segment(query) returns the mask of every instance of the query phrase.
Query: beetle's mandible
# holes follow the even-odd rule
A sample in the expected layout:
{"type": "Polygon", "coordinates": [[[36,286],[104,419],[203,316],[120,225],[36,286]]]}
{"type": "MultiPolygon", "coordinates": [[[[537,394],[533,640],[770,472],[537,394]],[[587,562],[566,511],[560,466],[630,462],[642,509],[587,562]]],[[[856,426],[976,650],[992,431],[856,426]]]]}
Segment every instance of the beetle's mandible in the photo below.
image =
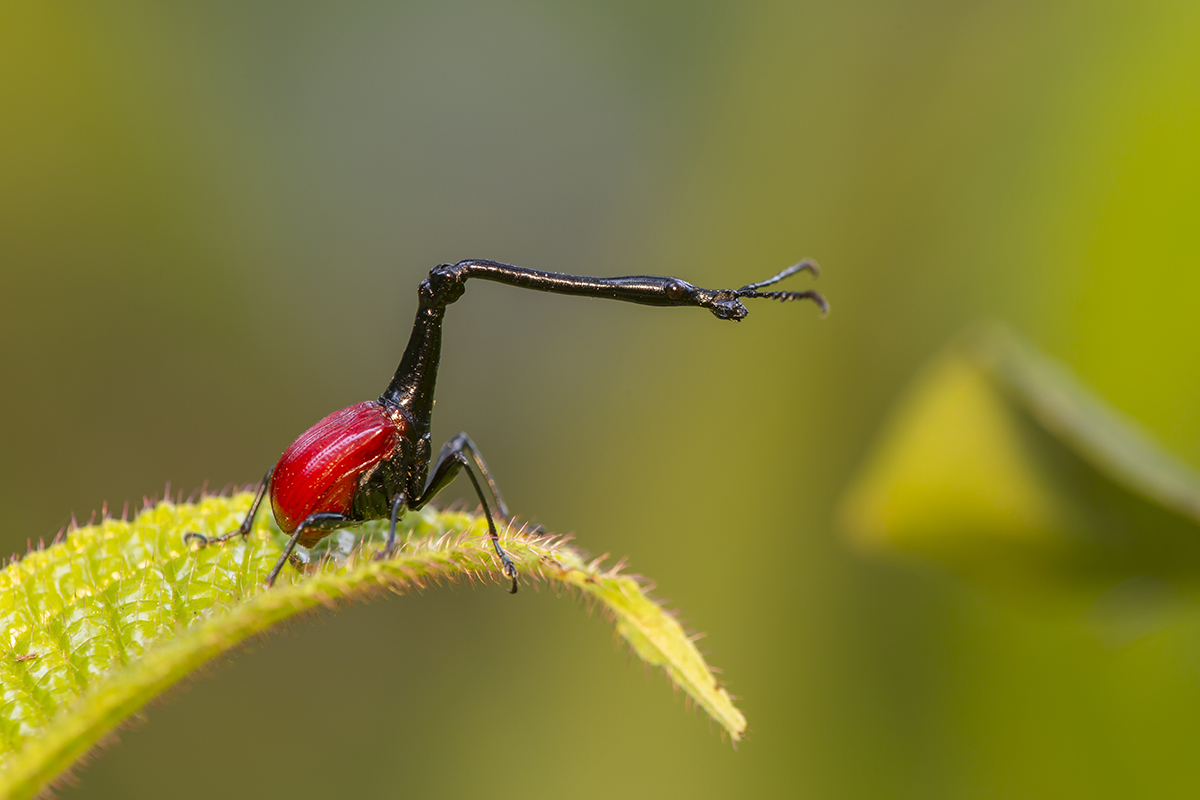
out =
{"type": "Polygon", "coordinates": [[[491,473],[473,442],[462,432],[444,445],[436,459],[431,458],[430,426],[441,346],[441,330],[446,307],[462,297],[468,278],[478,278],[541,291],[617,300],[655,306],[692,306],[706,308],[720,319],[739,321],[748,314],[741,299],[812,300],[826,313],[829,307],[819,292],[759,291],[805,269],[817,276],[817,264],[806,259],[768,279],[736,289],[710,290],[671,277],[642,275],[600,278],[534,270],[489,260],[470,260],[435,266],[418,287],[419,306],[409,343],[391,382],[378,400],[365,401],[328,415],[298,438],[264,476],[246,518],[238,529],[212,539],[193,532],[184,536],[206,545],[248,535],[267,491],[279,527],[292,537],[265,582],[271,587],[297,543],[309,548],[336,529],[390,516],[390,530],[381,558],[395,552],[397,519],[407,510],[420,510],[463,470],[471,482],[487,520],[491,542],[515,593],[518,585],[515,565],[499,543],[495,519],[508,519],[509,513],[491,473]]]}

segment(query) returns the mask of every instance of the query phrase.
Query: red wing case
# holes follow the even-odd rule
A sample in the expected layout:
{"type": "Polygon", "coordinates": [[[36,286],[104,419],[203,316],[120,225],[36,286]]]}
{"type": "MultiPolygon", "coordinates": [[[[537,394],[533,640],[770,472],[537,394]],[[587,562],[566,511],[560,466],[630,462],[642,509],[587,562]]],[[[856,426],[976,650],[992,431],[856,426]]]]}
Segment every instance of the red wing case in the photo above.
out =
{"type": "MultiPolygon", "coordinates": [[[[320,421],[302,435],[284,452],[275,468],[271,482],[271,500],[277,522],[284,533],[292,533],[309,514],[320,512],[350,513],[359,478],[366,471],[393,453],[402,433],[401,427],[389,417],[384,407],[377,401],[366,401],[333,413],[320,421]]],[[[299,541],[306,547],[325,536],[327,531],[313,531],[313,536],[299,541]]]]}

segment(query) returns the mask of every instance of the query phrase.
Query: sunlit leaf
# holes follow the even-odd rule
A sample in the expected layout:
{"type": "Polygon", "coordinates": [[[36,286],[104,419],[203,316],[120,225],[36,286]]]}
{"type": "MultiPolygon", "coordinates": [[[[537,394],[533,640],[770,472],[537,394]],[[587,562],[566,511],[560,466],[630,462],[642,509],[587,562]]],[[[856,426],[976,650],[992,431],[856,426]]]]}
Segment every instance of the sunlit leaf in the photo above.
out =
{"type": "MultiPolygon", "coordinates": [[[[196,504],[160,503],[130,522],[110,520],[73,531],[63,542],[32,552],[0,572],[0,791],[0,798],[30,797],[149,700],[217,655],[289,617],[318,606],[335,606],[383,589],[395,593],[461,578],[488,578],[499,572],[481,519],[467,514],[427,510],[404,517],[404,547],[391,560],[373,560],[382,540],[380,523],[335,533],[310,552],[311,562],[285,569],[274,588],[266,590],[262,583],[287,539],[263,513],[248,539],[202,549],[183,544],[187,530],[209,535],[234,528],[250,504],[250,494],[229,498],[209,497],[196,504]]],[[[637,579],[586,561],[560,538],[507,532],[503,541],[522,576],[576,588],[604,605],[638,656],[660,667],[736,741],[744,734],[746,722],[678,622],[645,595],[637,579]]]]}

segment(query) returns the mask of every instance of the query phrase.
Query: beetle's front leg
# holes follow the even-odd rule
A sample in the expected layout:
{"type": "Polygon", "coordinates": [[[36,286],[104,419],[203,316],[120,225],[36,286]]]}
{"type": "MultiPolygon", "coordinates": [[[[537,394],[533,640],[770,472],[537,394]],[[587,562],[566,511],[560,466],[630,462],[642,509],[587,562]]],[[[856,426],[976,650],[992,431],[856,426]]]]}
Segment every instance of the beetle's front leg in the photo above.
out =
{"type": "Polygon", "coordinates": [[[510,593],[515,594],[518,589],[516,568],[512,560],[499,543],[499,538],[491,509],[482,487],[471,466],[472,460],[484,476],[495,499],[498,511],[503,518],[508,518],[507,510],[495,482],[473,443],[465,433],[460,433],[443,447],[433,468],[420,497],[409,503],[409,509],[418,510],[425,505],[456,477],[460,470],[464,470],[471,482],[484,511],[494,549],[501,561],[505,575],[511,579],[510,593]]]}
{"type": "Polygon", "coordinates": [[[252,527],[262,501],[269,486],[274,469],[272,466],[267,472],[258,487],[250,509],[241,525],[233,531],[214,537],[207,537],[200,533],[192,532],[185,533],[183,540],[186,545],[191,539],[198,539],[202,547],[225,541],[236,536],[241,536],[244,540],[248,535],[252,527]]]}

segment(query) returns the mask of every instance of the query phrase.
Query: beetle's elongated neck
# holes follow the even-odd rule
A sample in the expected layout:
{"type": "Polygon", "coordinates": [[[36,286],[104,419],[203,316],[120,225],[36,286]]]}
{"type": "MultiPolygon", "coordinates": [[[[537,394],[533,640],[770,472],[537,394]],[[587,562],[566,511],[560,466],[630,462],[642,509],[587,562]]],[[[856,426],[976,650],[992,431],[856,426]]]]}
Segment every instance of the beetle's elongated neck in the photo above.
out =
{"type": "Polygon", "coordinates": [[[806,268],[816,274],[816,265],[809,261],[803,261],[764,281],[737,289],[713,290],[695,286],[676,278],[667,276],[641,275],[601,278],[535,270],[490,260],[472,259],[434,267],[418,287],[419,309],[407,348],[393,379],[380,399],[384,404],[401,407],[421,434],[429,432],[441,345],[441,327],[446,307],[463,296],[466,281],[472,277],[539,291],[616,300],[654,306],[688,306],[706,308],[720,319],[736,321],[746,316],[747,311],[740,301],[744,298],[761,297],[779,300],[812,299],[826,311],[827,305],[817,292],[764,292],[758,291],[806,268]]]}
{"type": "Polygon", "coordinates": [[[430,428],[435,386],[440,358],[443,320],[446,306],[426,305],[423,301],[418,310],[408,345],[392,380],[380,399],[385,405],[399,406],[407,413],[410,423],[422,434],[427,433],[430,428]]]}

